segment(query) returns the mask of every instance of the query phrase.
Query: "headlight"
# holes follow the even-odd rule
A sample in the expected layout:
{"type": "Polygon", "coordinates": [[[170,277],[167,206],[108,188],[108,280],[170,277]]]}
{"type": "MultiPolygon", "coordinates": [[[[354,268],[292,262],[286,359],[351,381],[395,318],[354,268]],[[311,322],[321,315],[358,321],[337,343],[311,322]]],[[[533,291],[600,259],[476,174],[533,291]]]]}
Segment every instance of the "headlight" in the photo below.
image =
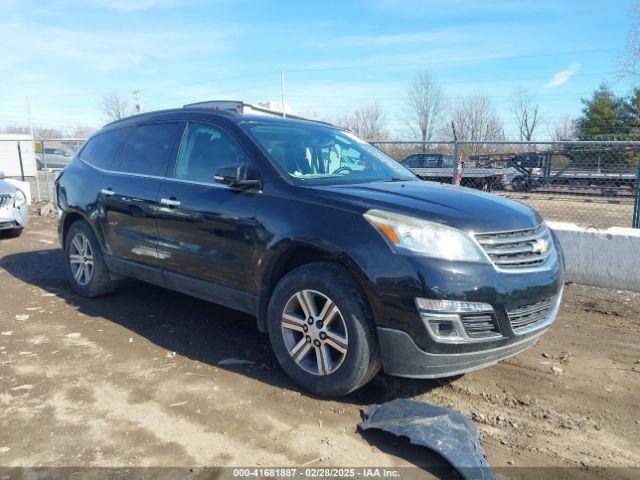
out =
{"type": "Polygon", "coordinates": [[[391,245],[395,249],[402,251],[451,260],[479,261],[484,258],[482,254],[467,234],[459,230],[436,223],[398,214],[376,210],[370,210],[363,215],[380,233],[391,245]]]}
{"type": "Polygon", "coordinates": [[[14,198],[14,207],[18,207],[26,203],[26,197],[24,193],[20,190],[16,190],[16,192],[14,198]]]}

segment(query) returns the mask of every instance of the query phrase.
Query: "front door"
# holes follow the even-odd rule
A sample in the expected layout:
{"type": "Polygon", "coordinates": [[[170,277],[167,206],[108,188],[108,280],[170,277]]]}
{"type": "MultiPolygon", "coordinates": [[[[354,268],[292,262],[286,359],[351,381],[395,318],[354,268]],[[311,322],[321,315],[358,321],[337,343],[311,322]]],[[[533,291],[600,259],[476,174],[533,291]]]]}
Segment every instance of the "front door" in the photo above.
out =
{"type": "Polygon", "coordinates": [[[107,252],[117,258],[160,268],[157,250],[157,226],[156,217],[158,205],[158,193],[172,154],[177,147],[178,138],[183,124],[177,123],[154,123],[138,125],[125,146],[119,162],[114,169],[103,174],[101,187],[102,223],[107,252]]]}
{"type": "Polygon", "coordinates": [[[254,270],[254,246],[256,242],[255,215],[259,193],[234,189],[214,181],[214,175],[218,168],[249,161],[238,141],[221,126],[202,123],[188,123],[173,171],[162,184],[159,195],[158,224],[158,255],[162,262],[165,278],[169,285],[179,275],[247,292],[251,290],[251,274],[254,270]]]}

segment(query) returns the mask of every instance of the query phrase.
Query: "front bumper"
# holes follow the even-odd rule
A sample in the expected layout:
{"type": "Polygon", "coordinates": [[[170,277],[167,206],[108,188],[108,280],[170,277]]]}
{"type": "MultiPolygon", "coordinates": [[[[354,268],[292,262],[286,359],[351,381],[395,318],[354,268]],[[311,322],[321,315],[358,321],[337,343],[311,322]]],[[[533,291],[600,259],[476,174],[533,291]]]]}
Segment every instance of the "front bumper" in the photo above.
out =
{"type": "Polygon", "coordinates": [[[499,361],[515,355],[534,345],[548,328],[527,336],[509,344],[485,350],[464,353],[434,354],[421,350],[406,332],[382,327],[377,327],[385,373],[395,376],[414,378],[435,378],[448,377],[493,365],[499,361]]]}
{"type": "Polygon", "coordinates": [[[515,273],[503,272],[488,264],[441,261],[437,259],[419,258],[391,254],[381,258],[368,259],[369,296],[377,327],[385,372],[392,375],[421,378],[433,378],[450,376],[484,367],[516,354],[533,345],[555,320],[558,311],[559,303],[544,317],[537,317],[533,323],[522,322],[523,311],[539,312],[538,302],[548,301],[561,295],[564,284],[564,265],[562,251],[556,242],[557,254],[544,267],[515,273]],[[425,324],[425,319],[415,304],[418,297],[425,299],[484,303],[494,308],[493,319],[499,334],[486,338],[477,338],[473,341],[445,343],[434,338],[425,324]]]}
{"type": "Polygon", "coordinates": [[[28,213],[28,207],[26,204],[21,206],[2,209],[0,211],[0,230],[10,230],[24,228],[28,225],[29,218],[28,213]]]}

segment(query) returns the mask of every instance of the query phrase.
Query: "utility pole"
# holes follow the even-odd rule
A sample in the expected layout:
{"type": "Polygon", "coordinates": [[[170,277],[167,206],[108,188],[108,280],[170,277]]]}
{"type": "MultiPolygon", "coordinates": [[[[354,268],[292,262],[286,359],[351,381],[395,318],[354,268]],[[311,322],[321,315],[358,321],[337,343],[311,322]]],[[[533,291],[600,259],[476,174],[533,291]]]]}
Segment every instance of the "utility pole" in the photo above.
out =
{"type": "MultiPolygon", "coordinates": [[[[32,121],[31,116],[30,103],[29,98],[27,95],[26,100],[28,117],[28,121],[30,126],[30,131],[32,138],[32,142],[35,144],[35,140],[33,124],[32,121]]],[[[34,153],[35,151],[35,145],[34,146],[34,153]]]]}
{"type": "Polygon", "coordinates": [[[281,85],[281,97],[282,117],[286,117],[285,108],[285,104],[284,83],[284,67],[281,67],[280,83],[281,85]]]}
{"type": "Polygon", "coordinates": [[[142,106],[140,102],[140,91],[141,90],[137,89],[132,91],[133,96],[134,94],[135,104],[135,109],[136,113],[141,113],[142,111],[142,106]]]}

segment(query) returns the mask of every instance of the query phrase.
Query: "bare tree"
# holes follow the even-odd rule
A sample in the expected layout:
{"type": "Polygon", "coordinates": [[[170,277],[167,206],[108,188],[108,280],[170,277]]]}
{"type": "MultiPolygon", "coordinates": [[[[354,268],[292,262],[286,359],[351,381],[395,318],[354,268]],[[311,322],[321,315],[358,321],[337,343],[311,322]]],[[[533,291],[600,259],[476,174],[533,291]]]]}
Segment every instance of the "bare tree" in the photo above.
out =
{"type": "Polygon", "coordinates": [[[516,88],[513,96],[512,111],[515,115],[519,132],[520,141],[531,141],[535,131],[539,124],[539,106],[528,91],[521,86],[516,88]]]}
{"type": "Polygon", "coordinates": [[[350,112],[339,115],[334,121],[334,123],[350,130],[360,137],[370,141],[381,141],[387,138],[386,120],[384,112],[382,108],[378,103],[374,103],[350,112]]]}
{"type": "Polygon", "coordinates": [[[112,94],[108,94],[103,96],[100,108],[108,121],[115,121],[126,117],[132,114],[132,108],[128,100],[124,99],[119,95],[114,93],[112,94]]]}
{"type": "Polygon", "coordinates": [[[65,136],[72,138],[86,138],[95,132],[96,128],[85,125],[80,124],[76,124],[67,128],[65,132],[65,136]]]}
{"type": "Polygon", "coordinates": [[[640,1],[636,1],[630,11],[630,15],[632,18],[632,23],[627,35],[627,50],[626,54],[622,59],[620,65],[620,75],[632,77],[640,77],[640,1]]]}
{"type": "Polygon", "coordinates": [[[458,140],[477,142],[476,144],[464,149],[466,153],[479,153],[483,150],[482,142],[499,141],[504,140],[504,131],[502,123],[491,103],[488,97],[483,93],[477,93],[461,99],[452,105],[451,112],[452,124],[458,140]]]}
{"type": "Polygon", "coordinates": [[[27,126],[14,126],[10,125],[5,127],[5,132],[9,134],[30,134],[30,128],[27,126]]]}
{"type": "Polygon", "coordinates": [[[558,125],[557,125],[553,134],[553,138],[555,141],[572,140],[576,140],[576,126],[575,121],[569,117],[564,117],[558,125]]]}
{"type": "Polygon", "coordinates": [[[404,122],[410,135],[415,138],[420,138],[423,142],[432,140],[434,134],[440,123],[443,109],[443,96],[441,87],[435,81],[432,76],[428,71],[424,71],[417,76],[407,92],[406,111],[403,117],[404,122]]]}

